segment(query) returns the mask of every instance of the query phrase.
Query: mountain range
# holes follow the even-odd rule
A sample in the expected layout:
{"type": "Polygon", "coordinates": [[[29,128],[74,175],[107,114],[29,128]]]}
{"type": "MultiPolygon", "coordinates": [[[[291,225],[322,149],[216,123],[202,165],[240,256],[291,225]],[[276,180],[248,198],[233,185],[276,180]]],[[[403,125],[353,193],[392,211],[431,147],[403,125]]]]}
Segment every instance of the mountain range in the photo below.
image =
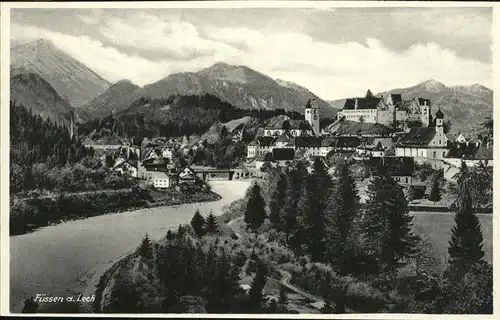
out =
{"type": "Polygon", "coordinates": [[[105,116],[113,112],[118,112],[127,108],[136,100],[142,97],[157,99],[166,98],[171,95],[200,95],[208,93],[238,108],[245,109],[258,109],[271,110],[282,108],[287,111],[303,112],[304,107],[310,98],[315,98],[323,115],[330,117],[335,117],[337,111],[325,101],[299,85],[281,80],[275,80],[263,74],[244,66],[235,66],[220,62],[208,68],[203,69],[197,72],[185,72],[172,74],[158,81],[140,88],[132,86],[127,80],[123,80],[112,86],[105,92],[82,107],[82,111],[97,117],[105,116]]]}
{"type": "MultiPolygon", "coordinates": [[[[111,114],[121,113],[128,109],[148,113],[147,117],[155,117],[150,114],[153,110],[145,108],[141,103],[134,103],[142,98],[146,101],[185,95],[211,95],[239,109],[254,110],[271,110],[282,108],[288,111],[302,112],[308,99],[315,98],[320,106],[321,114],[326,117],[335,117],[337,111],[343,107],[345,99],[326,102],[305,88],[292,82],[272,78],[245,66],[230,65],[222,62],[196,72],[184,72],[172,74],[156,82],[140,87],[127,80],[122,80],[112,85],[102,77],[57,47],[47,40],[39,40],[16,46],[11,49],[11,94],[13,99],[22,103],[33,111],[61,120],[60,114],[65,114],[74,106],[77,117],[81,121],[105,117],[111,114]]],[[[487,116],[492,114],[493,91],[481,85],[461,86],[449,87],[435,80],[430,80],[412,87],[393,89],[387,92],[403,94],[403,100],[418,97],[431,99],[434,113],[439,106],[451,121],[453,132],[472,130],[487,116]]],[[[191,107],[183,103],[185,108],[191,107]]]]}
{"type": "Polygon", "coordinates": [[[105,91],[110,86],[109,82],[86,66],[55,46],[51,41],[41,39],[13,47],[10,51],[10,61],[11,76],[20,74],[33,73],[37,74],[53,87],[58,94],[64,99],[68,101],[71,106],[78,107],[105,91]]]}
{"type": "MultiPolygon", "coordinates": [[[[403,100],[409,100],[416,97],[426,98],[431,100],[431,113],[434,114],[439,108],[443,111],[445,118],[451,121],[451,133],[465,132],[470,133],[474,133],[483,121],[485,117],[492,115],[493,111],[493,91],[490,89],[479,84],[475,84],[468,86],[453,86],[449,87],[438,81],[432,79],[411,87],[394,89],[376,94],[376,96],[380,96],[386,93],[393,93],[402,95],[403,100]]],[[[329,101],[331,106],[341,109],[345,103],[345,99],[329,101]]]]}

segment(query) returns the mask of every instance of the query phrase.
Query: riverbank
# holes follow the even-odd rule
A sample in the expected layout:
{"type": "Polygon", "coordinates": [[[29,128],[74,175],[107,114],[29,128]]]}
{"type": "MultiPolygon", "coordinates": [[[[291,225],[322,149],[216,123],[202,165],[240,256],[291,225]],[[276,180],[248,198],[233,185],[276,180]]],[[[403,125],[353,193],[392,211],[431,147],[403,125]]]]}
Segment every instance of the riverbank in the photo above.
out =
{"type": "Polygon", "coordinates": [[[56,197],[25,199],[12,199],[10,210],[10,235],[19,235],[31,232],[41,227],[60,224],[64,222],[82,219],[95,216],[149,208],[220,200],[221,196],[209,190],[188,194],[175,190],[160,191],[140,189],[136,190],[126,189],[110,193],[89,193],[66,195],[62,194],[56,197]]]}
{"type": "MultiPolygon", "coordinates": [[[[34,232],[10,237],[10,300],[11,312],[20,312],[25,298],[34,296],[38,293],[46,293],[53,296],[88,295],[86,289],[93,283],[95,288],[101,275],[120,257],[124,256],[137,247],[147,232],[153,242],[164,238],[167,231],[189,222],[195,210],[199,209],[205,216],[212,211],[214,215],[223,214],[225,206],[243,197],[250,183],[249,181],[210,181],[210,185],[214,193],[220,195],[217,201],[191,203],[169,206],[158,206],[114,214],[106,214],[79,220],[68,221],[57,225],[41,228],[34,232]]],[[[46,313],[76,312],[74,306],[53,306],[39,311],[46,313]]]]}

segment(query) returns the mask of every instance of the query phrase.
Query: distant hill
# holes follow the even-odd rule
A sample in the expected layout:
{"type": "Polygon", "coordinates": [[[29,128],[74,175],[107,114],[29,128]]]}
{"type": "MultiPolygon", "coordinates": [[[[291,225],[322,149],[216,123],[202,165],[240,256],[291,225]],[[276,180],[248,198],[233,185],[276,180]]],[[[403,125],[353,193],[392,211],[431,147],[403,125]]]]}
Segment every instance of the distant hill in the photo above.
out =
{"type": "MultiPolygon", "coordinates": [[[[224,63],[218,63],[210,67],[193,73],[189,72],[177,73],[170,75],[154,83],[129,91],[128,95],[124,94],[117,103],[110,105],[106,103],[107,99],[98,97],[84,106],[86,110],[99,110],[103,114],[109,114],[113,111],[118,112],[125,109],[140,97],[155,99],[164,99],[171,95],[198,95],[209,94],[238,108],[245,109],[254,109],[273,110],[281,108],[287,111],[302,112],[309,98],[316,99],[323,115],[329,117],[335,117],[337,110],[305,88],[293,83],[280,80],[275,80],[263,74],[244,66],[235,66],[224,63]]],[[[108,97],[114,95],[104,92],[104,96],[108,97]]]]}
{"type": "Polygon", "coordinates": [[[50,41],[42,39],[13,47],[10,52],[11,66],[11,75],[15,75],[25,73],[33,73],[37,74],[47,81],[63,99],[67,100],[73,107],[78,107],[102,93],[110,86],[110,83],[80,62],[73,58],[56,47],[50,41]]]}
{"type": "Polygon", "coordinates": [[[52,86],[39,75],[31,73],[13,75],[10,79],[10,100],[17,105],[20,104],[29,110],[45,119],[50,119],[56,123],[68,125],[69,123],[71,113],[73,109],[68,102],[61,98],[52,86]]]}
{"type": "MultiPolygon", "coordinates": [[[[475,84],[468,86],[456,86],[448,87],[439,81],[433,80],[429,80],[411,87],[394,89],[387,91],[391,93],[401,93],[405,101],[417,97],[431,99],[433,115],[439,108],[444,112],[446,119],[451,120],[451,132],[456,133],[460,131],[465,132],[476,132],[485,118],[493,113],[493,91],[490,89],[479,84],[475,84]]],[[[331,106],[342,109],[346,99],[340,99],[338,100],[328,101],[331,106]]],[[[384,94],[384,92],[376,95],[378,96],[384,94]]]]}
{"type": "Polygon", "coordinates": [[[134,94],[140,87],[127,80],[121,80],[111,86],[104,92],[87,103],[77,110],[82,119],[98,118],[102,118],[111,114],[119,112],[127,108],[131,105],[131,98],[133,102],[141,96],[134,94]]]}

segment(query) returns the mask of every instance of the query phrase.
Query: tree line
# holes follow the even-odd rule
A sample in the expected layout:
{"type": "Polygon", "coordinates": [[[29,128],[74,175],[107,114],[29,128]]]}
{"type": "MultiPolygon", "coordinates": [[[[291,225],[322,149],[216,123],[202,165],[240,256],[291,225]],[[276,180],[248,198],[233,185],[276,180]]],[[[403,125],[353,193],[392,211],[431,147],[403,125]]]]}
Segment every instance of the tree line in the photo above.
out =
{"type": "MultiPolygon", "coordinates": [[[[209,94],[202,95],[187,95],[179,96],[175,95],[162,99],[139,98],[127,109],[115,115],[110,115],[102,119],[93,119],[80,124],[78,130],[79,135],[89,136],[94,139],[103,138],[114,134],[123,137],[137,137],[141,140],[145,137],[151,138],[156,136],[175,137],[196,134],[203,134],[216,122],[226,122],[248,116],[256,118],[262,122],[278,115],[286,115],[293,119],[303,119],[303,114],[295,111],[287,111],[281,108],[271,110],[261,109],[240,109],[209,94]],[[168,111],[164,106],[169,106],[168,111]]],[[[331,123],[331,119],[326,118],[322,119],[323,124],[331,123]]]]}
{"type": "MultiPolygon", "coordinates": [[[[250,229],[257,232],[267,217],[276,229],[285,234],[286,244],[299,256],[309,256],[311,261],[326,263],[340,276],[368,277],[385,275],[389,276],[402,267],[421,262],[424,241],[412,231],[412,217],[409,213],[408,202],[401,187],[382,166],[373,174],[367,190],[368,198],[365,204],[361,205],[356,185],[348,162],[340,163],[333,178],[329,176],[321,160],[316,159],[308,172],[305,164],[300,162],[291,169],[275,173],[272,178],[271,196],[268,205],[262,196],[260,185],[254,184],[250,190],[245,213],[245,221],[250,229]]],[[[425,288],[433,288],[417,296],[411,307],[433,313],[492,313],[492,268],[484,259],[483,239],[479,221],[473,211],[476,200],[474,196],[481,187],[474,178],[474,173],[464,165],[457,177],[456,212],[454,226],[448,252],[449,256],[446,270],[436,278],[424,277],[425,288]],[[468,298],[472,291],[473,301],[468,298]],[[453,290],[458,286],[462,291],[453,290]]],[[[336,303],[341,307],[345,300],[345,295],[336,295],[336,303]]],[[[421,276],[427,273],[421,270],[417,273],[421,276]]]]}

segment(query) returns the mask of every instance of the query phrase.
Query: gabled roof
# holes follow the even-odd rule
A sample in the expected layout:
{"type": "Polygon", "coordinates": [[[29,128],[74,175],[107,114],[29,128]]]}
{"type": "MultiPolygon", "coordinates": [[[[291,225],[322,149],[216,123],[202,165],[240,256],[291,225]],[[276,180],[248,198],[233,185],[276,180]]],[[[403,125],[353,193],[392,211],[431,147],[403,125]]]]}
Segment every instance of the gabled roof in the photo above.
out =
{"type": "Polygon", "coordinates": [[[321,142],[321,146],[327,147],[340,148],[356,148],[362,143],[360,138],[356,137],[337,137],[333,136],[335,137],[327,137],[323,138],[321,142]]]}
{"type": "Polygon", "coordinates": [[[274,142],[274,143],[281,142],[287,143],[292,141],[293,137],[289,132],[285,132],[279,136],[274,142]]]}
{"type": "Polygon", "coordinates": [[[279,115],[275,117],[274,117],[266,124],[265,128],[274,129],[288,129],[289,122],[288,122],[291,118],[285,115],[279,115]]]}
{"type": "Polygon", "coordinates": [[[384,125],[377,123],[364,123],[346,120],[344,118],[343,120],[339,120],[333,123],[327,127],[326,131],[337,136],[388,136],[395,131],[393,129],[384,125]]]}
{"type": "Polygon", "coordinates": [[[346,110],[351,110],[356,109],[356,101],[357,103],[357,109],[376,109],[382,99],[377,97],[372,97],[374,98],[350,98],[346,99],[343,109],[346,110]]]}
{"type": "Polygon", "coordinates": [[[264,136],[258,136],[248,145],[270,146],[277,138],[276,137],[264,136]]]}
{"type": "Polygon", "coordinates": [[[294,137],[292,142],[295,147],[320,147],[321,145],[321,139],[317,137],[313,136],[296,136],[298,137],[294,137]]]}
{"type": "Polygon", "coordinates": [[[431,127],[424,127],[426,128],[419,127],[411,128],[409,132],[401,135],[397,143],[398,146],[427,146],[431,141],[434,137],[436,133],[435,128],[431,127]]]}

